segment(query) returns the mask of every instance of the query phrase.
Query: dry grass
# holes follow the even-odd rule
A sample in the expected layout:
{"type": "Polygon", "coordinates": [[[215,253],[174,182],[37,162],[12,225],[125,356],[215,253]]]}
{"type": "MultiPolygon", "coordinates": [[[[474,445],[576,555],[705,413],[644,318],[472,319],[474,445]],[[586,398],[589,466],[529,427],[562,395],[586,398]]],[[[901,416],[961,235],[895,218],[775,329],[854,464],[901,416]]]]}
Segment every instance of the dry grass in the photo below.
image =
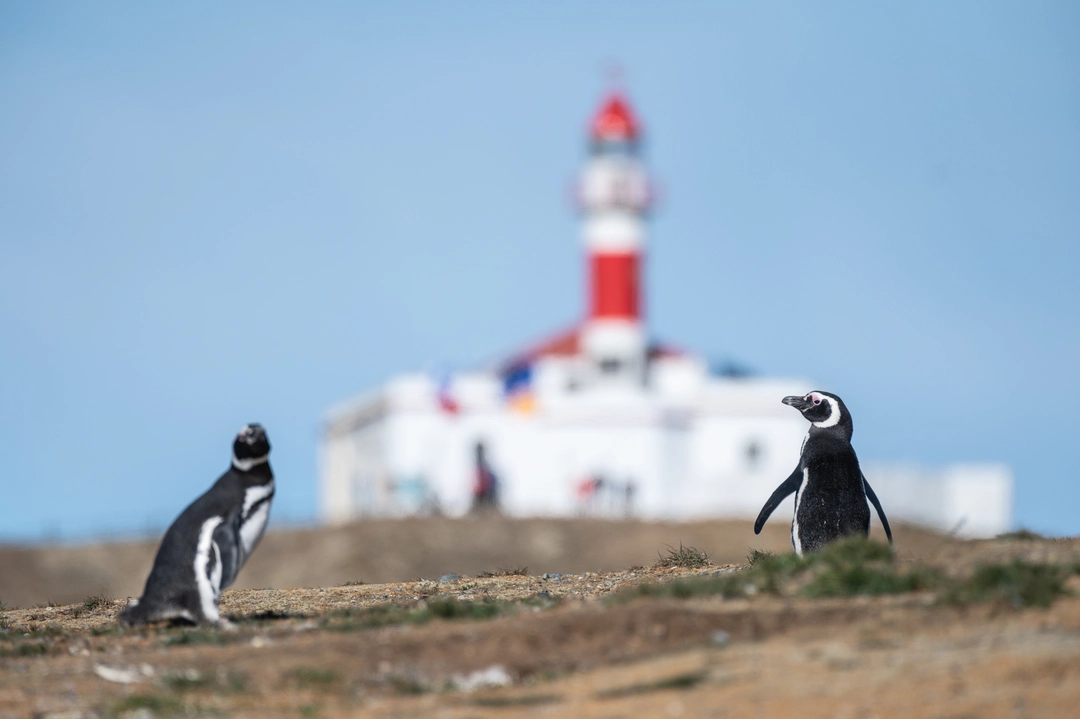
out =
{"type": "Polygon", "coordinates": [[[668,546],[666,556],[661,554],[654,566],[662,568],[701,568],[713,565],[705,551],[692,547],[684,546],[681,542],[678,548],[668,546]]]}

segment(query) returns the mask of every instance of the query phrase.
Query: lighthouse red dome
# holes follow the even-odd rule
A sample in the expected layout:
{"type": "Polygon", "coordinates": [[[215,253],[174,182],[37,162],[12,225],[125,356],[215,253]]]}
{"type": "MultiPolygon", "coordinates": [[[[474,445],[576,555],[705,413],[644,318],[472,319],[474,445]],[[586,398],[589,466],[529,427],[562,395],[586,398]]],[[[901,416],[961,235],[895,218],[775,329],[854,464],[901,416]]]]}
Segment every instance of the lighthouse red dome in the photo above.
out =
{"type": "Polygon", "coordinates": [[[594,141],[632,141],[637,140],[640,132],[639,124],[635,115],[629,104],[618,92],[611,94],[601,107],[591,123],[590,133],[594,141]]]}

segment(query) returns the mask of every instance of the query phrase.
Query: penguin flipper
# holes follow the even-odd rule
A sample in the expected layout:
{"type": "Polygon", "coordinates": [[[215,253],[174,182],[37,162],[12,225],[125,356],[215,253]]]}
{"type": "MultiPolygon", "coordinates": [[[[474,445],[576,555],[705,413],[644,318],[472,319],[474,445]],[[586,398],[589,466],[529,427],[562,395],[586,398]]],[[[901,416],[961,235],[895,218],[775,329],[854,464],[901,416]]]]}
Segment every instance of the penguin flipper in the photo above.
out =
{"type": "Polygon", "coordinates": [[[863,483],[867,497],[874,506],[885,531],[890,545],[893,543],[891,531],[889,523],[878,498],[866,479],[862,474],[863,483]]]}
{"type": "Polygon", "coordinates": [[[802,477],[799,466],[793,472],[773,493],[769,498],[761,510],[755,522],[754,529],[755,534],[759,534],[763,526],[771,514],[782,501],[798,490],[802,477]]]}

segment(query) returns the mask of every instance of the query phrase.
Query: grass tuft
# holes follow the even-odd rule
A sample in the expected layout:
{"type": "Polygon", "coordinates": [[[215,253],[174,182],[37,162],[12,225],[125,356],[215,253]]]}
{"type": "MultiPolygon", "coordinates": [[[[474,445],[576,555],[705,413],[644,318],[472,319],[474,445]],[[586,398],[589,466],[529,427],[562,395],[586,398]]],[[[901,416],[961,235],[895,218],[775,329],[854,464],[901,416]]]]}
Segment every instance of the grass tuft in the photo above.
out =
{"type": "Polygon", "coordinates": [[[292,614],[271,610],[267,610],[233,619],[237,624],[244,625],[259,625],[271,622],[293,619],[298,619],[309,618],[309,616],[304,614],[292,614]]]}
{"type": "Polygon", "coordinates": [[[171,646],[194,645],[225,645],[239,642],[245,639],[236,632],[229,632],[206,628],[184,629],[180,633],[165,638],[165,644],[171,646]]]}
{"type": "Polygon", "coordinates": [[[1070,575],[1077,572],[1077,567],[1070,568],[1052,565],[1031,563],[1021,560],[1013,560],[1010,564],[982,565],[970,576],[945,592],[942,601],[948,604],[965,604],[979,602],[994,602],[1015,608],[1032,607],[1049,608],[1057,598],[1070,594],[1065,584],[1070,575]]]}
{"type": "Polygon", "coordinates": [[[415,679],[402,676],[394,676],[389,679],[390,686],[399,694],[410,695],[420,695],[428,693],[433,690],[430,686],[415,679]]]}
{"type": "Polygon", "coordinates": [[[171,715],[183,713],[184,709],[183,703],[173,697],[160,695],[136,693],[128,696],[112,705],[112,714],[117,715],[142,709],[148,710],[155,715],[171,715]]]}
{"type": "Polygon", "coordinates": [[[513,576],[528,576],[528,567],[515,567],[517,568],[499,569],[494,572],[481,572],[478,576],[481,578],[504,577],[513,576]]]}
{"type": "Polygon", "coordinates": [[[292,675],[300,686],[305,687],[325,687],[337,683],[340,678],[339,674],[335,671],[330,669],[323,669],[307,667],[301,667],[293,671],[292,675]]]}
{"type": "Polygon", "coordinates": [[[49,624],[41,625],[34,628],[34,631],[37,636],[51,637],[67,636],[67,631],[59,625],[54,623],[49,624]]]}
{"type": "Polygon", "coordinates": [[[808,556],[807,560],[819,566],[812,579],[800,592],[806,597],[843,597],[861,595],[878,595],[897,594],[936,588],[942,583],[941,574],[934,569],[918,566],[904,572],[897,568],[891,548],[887,545],[856,536],[833,543],[820,552],[808,556]]]}
{"type": "Polygon", "coordinates": [[[1046,539],[1043,535],[1037,533],[1024,528],[1021,528],[1017,530],[997,535],[994,539],[1001,540],[1036,541],[1046,539]]]}
{"type": "Polygon", "coordinates": [[[434,599],[415,605],[395,604],[379,605],[361,608],[351,608],[334,611],[328,617],[325,625],[328,630],[348,632],[401,624],[424,624],[434,619],[453,620],[486,620],[517,610],[519,604],[536,606],[536,601],[511,602],[502,600],[485,600],[473,602],[460,601],[455,599],[434,599]]]}
{"type": "Polygon", "coordinates": [[[92,636],[113,636],[122,635],[124,632],[124,626],[118,623],[113,624],[98,625],[91,628],[90,632],[92,636]]]}
{"type": "Polygon", "coordinates": [[[50,653],[50,646],[45,643],[34,641],[22,641],[11,645],[0,646],[0,657],[29,657],[45,655],[50,653]]]}
{"type": "Polygon", "coordinates": [[[91,611],[110,604],[111,600],[105,596],[104,591],[99,594],[88,597],[82,602],[82,607],[87,610],[91,611]]]}
{"type": "Polygon", "coordinates": [[[745,568],[752,568],[764,561],[766,561],[775,556],[773,552],[767,550],[751,549],[746,559],[745,568]]]}
{"type": "Polygon", "coordinates": [[[468,619],[477,619],[481,620],[492,618],[506,611],[510,605],[502,602],[462,602],[451,599],[431,601],[428,605],[427,610],[432,617],[449,620],[468,619]]]}
{"type": "Polygon", "coordinates": [[[470,700],[470,704],[477,707],[496,708],[537,706],[559,701],[563,698],[558,694],[549,693],[547,694],[532,694],[507,696],[496,694],[476,697],[470,700]]]}
{"type": "Polygon", "coordinates": [[[813,598],[826,597],[847,597],[859,595],[890,595],[937,588],[941,582],[941,575],[934,570],[924,567],[917,567],[907,572],[898,572],[889,567],[857,565],[827,567],[802,589],[802,595],[813,598]]]}
{"type": "Polygon", "coordinates": [[[668,545],[668,556],[660,556],[654,567],[700,568],[713,565],[705,552],[694,547],[686,547],[681,542],[677,549],[668,545]]]}
{"type": "Polygon", "coordinates": [[[701,682],[705,677],[705,672],[691,672],[650,682],[646,682],[629,686],[601,691],[596,693],[597,698],[604,699],[625,697],[666,690],[691,688],[701,682]]]}

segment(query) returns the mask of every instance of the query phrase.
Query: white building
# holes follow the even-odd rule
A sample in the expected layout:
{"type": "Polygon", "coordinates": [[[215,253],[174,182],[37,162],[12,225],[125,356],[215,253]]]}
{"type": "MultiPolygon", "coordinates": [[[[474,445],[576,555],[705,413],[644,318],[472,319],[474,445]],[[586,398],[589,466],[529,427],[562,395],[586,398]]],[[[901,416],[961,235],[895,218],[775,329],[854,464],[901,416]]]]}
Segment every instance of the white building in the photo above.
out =
{"type": "MultiPolygon", "coordinates": [[[[716,376],[701,357],[650,343],[642,320],[640,282],[650,188],[639,154],[640,126],[622,95],[613,92],[601,106],[590,127],[590,155],[583,172],[580,193],[590,288],[586,318],[580,325],[525,350],[493,368],[438,378],[424,373],[402,374],[368,395],[330,411],[320,449],[321,517],[331,523],[362,516],[468,512],[480,498],[491,498],[489,478],[496,477],[494,499],[502,511],[518,516],[629,515],[646,518],[754,517],[773,490],[795,467],[807,424],[798,412],[780,403],[782,397],[820,389],[804,379],[716,376]]],[[[913,522],[970,536],[986,536],[1006,531],[1012,525],[1012,475],[1001,465],[960,465],[934,470],[866,463],[864,469],[891,520],[913,522]]],[[[790,517],[791,500],[776,511],[777,518],[790,517]]]]}

